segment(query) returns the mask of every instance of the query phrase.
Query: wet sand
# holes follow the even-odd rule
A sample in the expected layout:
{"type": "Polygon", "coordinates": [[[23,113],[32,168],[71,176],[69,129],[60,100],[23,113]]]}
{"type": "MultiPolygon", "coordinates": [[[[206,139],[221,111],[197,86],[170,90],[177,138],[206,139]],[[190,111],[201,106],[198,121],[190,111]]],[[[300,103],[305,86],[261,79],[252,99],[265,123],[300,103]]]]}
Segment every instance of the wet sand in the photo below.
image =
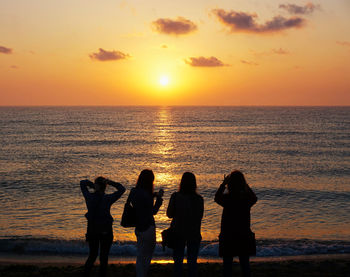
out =
{"type": "MultiPolygon", "coordinates": [[[[326,255],[306,256],[286,257],[264,258],[253,258],[251,263],[252,271],[252,276],[278,276],[282,277],[301,276],[308,276],[313,277],[320,276],[331,277],[350,276],[350,254],[341,254],[339,255],[326,255]]],[[[0,276],[4,277],[43,276],[62,277],[81,276],[84,257],[64,257],[60,260],[55,257],[38,256],[29,258],[24,256],[21,259],[8,256],[0,256],[0,276]]],[[[110,263],[108,276],[135,276],[135,258],[128,258],[116,260],[112,258],[110,263]]],[[[222,276],[222,266],[218,259],[199,259],[199,271],[201,277],[222,276]]],[[[171,276],[173,266],[168,259],[160,259],[153,262],[150,268],[149,277],[171,276]]],[[[240,276],[239,264],[234,262],[233,270],[235,276],[240,276]]],[[[98,276],[98,266],[95,266],[93,276],[98,276]]]]}

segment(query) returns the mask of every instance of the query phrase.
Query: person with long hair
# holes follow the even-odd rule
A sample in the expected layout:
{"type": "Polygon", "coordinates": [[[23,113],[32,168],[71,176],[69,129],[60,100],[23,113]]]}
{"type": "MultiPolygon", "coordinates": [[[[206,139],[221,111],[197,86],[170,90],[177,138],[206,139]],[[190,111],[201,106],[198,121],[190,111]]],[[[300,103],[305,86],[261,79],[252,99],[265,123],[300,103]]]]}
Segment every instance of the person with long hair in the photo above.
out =
{"type": "Polygon", "coordinates": [[[157,193],[154,193],[154,175],[152,170],[146,169],[141,171],[136,184],[135,188],[132,189],[129,196],[131,204],[134,208],[136,213],[136,223],[135,232],[137,239],[137,249],[136,272],[136,277],[143,277],[147,276],[148,269],[154,252],[156,241],[155,222],[154,218],[162,204],[163,201],[162,197],[164,193],[162,189],[157,193]],[[157,201],[153,201],[155,197],[157,201]]]}
{"type": "Polygon", "coordinates": [[[184,252],[186,245],[187,247],[188,276],[194,277],[198,276],[197,260],[201,239],[201,222],[204,210],[204,204],[203,197],[196,192],[197,186],[195,175],[190,172],[185,172],[182,177],[180,184],[179,191],[172,194],[169,203],[167,210],[167,217],[172,218],[171,227],[174,231],[176,244],[173,250],[174,268],[174,277],[182,276],[184,252]]]}
{"type": "Polygon", "coordinates": [[[97,257],[99,248],[100,248],[100,268],[99,275],[102,277],[106,276],[107,272],[108,260],[109,251],[113,241],[113,231],[112,226],[113,222],[113,218],[110,213],[110,209],[113,203],[114,203],[122,196],[125,191],[125,189],[123,185],[100,176],[95,179],[94,183],[88,180],[84,180],[80,181],[81,190],[85,200],[88,211],[85,215],[87,219],[87,228],[86,239],[89,244],[89,254],[84,267],[84,276],[89,276],[92,268],[97,257]],[[107,184],[114,187],[118,190],[111,194],[105,194],[107,184]],[[88,187],[95,190],[93,192],[89,192],[88,187]]]}
{"type": "Polygon", "coordinates": [[[250,212],[251,208],[257,201],[257,197],[246,181],[242,172],[235,170],[225,177],[222,183],[215,194],[215,202],[222,206],[223,210],[221,222],[221,231],[219,237],[219,254],[223,259],[223,273],[224,277],[232,277],[232,264],[234,256],[238,256],[242,273],[244,277],[251,277],[249,258],[251,255],[255,255],[255,238],[250,227],[250,212]],[[224,193],[227,186],[228,193],[224,193]]]}

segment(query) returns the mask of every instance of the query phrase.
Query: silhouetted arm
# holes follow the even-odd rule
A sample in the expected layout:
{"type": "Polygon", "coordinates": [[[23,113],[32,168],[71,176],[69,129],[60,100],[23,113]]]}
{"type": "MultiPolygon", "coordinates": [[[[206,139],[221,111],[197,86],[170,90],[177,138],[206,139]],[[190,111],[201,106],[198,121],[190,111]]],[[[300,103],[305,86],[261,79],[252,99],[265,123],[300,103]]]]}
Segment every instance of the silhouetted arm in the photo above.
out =
{"type": "Polygon", "coordinates": [[[248,184],[247,185],[246,190],[247,188],[248,199],[250,206],[253,206],[257,201],[258,200],[256,195],[253,190],[252,190],[248,184]]]}
{"type": "Polygon", "coordinates": [[[111,203],[113,203],[119,199],[125,192],[126,191],[125,187],[121,184],[117,182],[111,181],[113,180],[106,179],[106,183],[111,186],[115,187],[117,190],[117,191],[111,194],[111,203]]]}
{"type": "Polygon", "coordinates": [[[167,210],[167,215],[169,218],[173,218],[174,217],[175,209],[175,194],[172,194],[170,199],[169,202],[167,210]]]}
{"type": "Polygon", "coordinates": [[[87,187],[91,187],[92,188],[94,187],[94,183],[89,180],[81,180],[80,183],[80,187],[83,195],[85,199],[89,196],[90,192],[89,192],[87,187]]]}
{"type": "Polygon", "coordinates": [[[156,215],[163,202],[163,201],[162,197],[158,195],[156,198],[156,201],[153,207],[153,215],[156,215]]]}
{"type": "Polygon", "coordinates": [[[224,193],[226,184],[227,183],[223,182],[218,189],[215,195],[214,201],[219,204],[219,205],[224,206],[224,193]]]}
{"type": "Polygon", "coordinates": [[[204,210],[204,201],[202,197],[199,199],[201,199],[200,206],[200,214],[199,212],[200,215],[201,220],[203,218],[204,210]]]}

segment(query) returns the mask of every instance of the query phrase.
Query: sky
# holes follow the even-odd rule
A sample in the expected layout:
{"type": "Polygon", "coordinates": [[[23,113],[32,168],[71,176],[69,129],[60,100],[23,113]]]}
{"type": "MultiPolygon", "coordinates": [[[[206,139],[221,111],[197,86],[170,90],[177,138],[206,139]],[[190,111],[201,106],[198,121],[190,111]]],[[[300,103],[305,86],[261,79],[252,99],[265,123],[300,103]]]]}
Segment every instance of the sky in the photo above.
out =
{"type": "Polygon", "coordinates": [[[196,0],[189,1],[127,0],[0,0],[0,106],[35,105],[252,105],[289,105],[314,106],[350,105],[350,0],[317,0],[313,1],[285,0],[196,0]]]}

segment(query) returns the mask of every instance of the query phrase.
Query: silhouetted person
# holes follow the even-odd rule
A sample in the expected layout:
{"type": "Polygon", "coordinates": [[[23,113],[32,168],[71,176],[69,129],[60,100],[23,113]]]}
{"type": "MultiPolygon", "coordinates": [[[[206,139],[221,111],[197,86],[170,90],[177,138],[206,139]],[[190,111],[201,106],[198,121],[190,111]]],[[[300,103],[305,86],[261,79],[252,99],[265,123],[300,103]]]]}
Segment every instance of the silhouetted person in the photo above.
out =
{"type": "Polygon", "coordinates": [[[253,254],[249,246],[251,241],[250,216],[250,209],[257,201],[257,197],[247,183],[242,173],[236,170],[226,177],[215,194],[215,200],[219,205],[223,206],[223,210],[221,224],[221,231],[219,237],[219,254],[223,259],[223,271],[225,277],[232,277],[232,264],[234,256],[239,256],[240,266],[244,277],[250,277],[251,275],[250,271],[249,256],[253,254]],[[228,189],[228,193],[224,194],[226,185],[228,189]]]}
{"type": "Polygon", "coordinates": [[[98,251],[100,247],[100,269],[99,274],[101,277],[106,276],[108,261],[108,257],[111,245],[113,241],[113,232],[112,227],[113,219],[110,213],[110,209],[113,203],[119,199],[125,191],[125,188],[120,183],[114,182],[103,177],[97,177],[94,183],[88,180],[84,180],[80,181],[80,185],[82,193],[85,199],[88,211],[85,216],[86,216],[88,222],[87,227],[86,239],[89,244],[89,255],[84,267],[84,276],[89,276],[94,263],[98,255],[98,251]],[[117,189],[117,191],[111,194],[105,194],[106,186],[111,185],[117,189]],[[93,193],[89,192],[88,187],[96,190],[93,193]]]}
{"type": "Polygon", "coordinates": [[[154,175],[152,170],[146,169],[140,172],[137,182],[136,187],[131,190],[129,195],[130,201],[136,212],[136,223],[135,232],[137,239],[137,249],[136,272],[136,277],[143,277],[147,276],[148,269],[154,252],[156,241],[155,222],[154,218],[163,202],[163,192],[162,188],[158,193],[154,193],[154,175]],[[155,204],[154,202],[154,198],[156,198],[155,204]]]}
{"type": "Polygon", "coordinates": [[[203,216],[204,206],[203,198],[196,191],[197,185],[195,175],[190,172],[185,172],[181,179],[179,191],[172,194],[169,203],[167,210],[167,216],[172,219],[171,225],[174,230],[176,241],[176,245],[173,251],[174,267],[174,276],[178,277],[182,276],[184,252],[186,245],[187,248],[188,275],[192,277],[198,276],[197,261],[201,238],[201,221],[203,216]]]}

